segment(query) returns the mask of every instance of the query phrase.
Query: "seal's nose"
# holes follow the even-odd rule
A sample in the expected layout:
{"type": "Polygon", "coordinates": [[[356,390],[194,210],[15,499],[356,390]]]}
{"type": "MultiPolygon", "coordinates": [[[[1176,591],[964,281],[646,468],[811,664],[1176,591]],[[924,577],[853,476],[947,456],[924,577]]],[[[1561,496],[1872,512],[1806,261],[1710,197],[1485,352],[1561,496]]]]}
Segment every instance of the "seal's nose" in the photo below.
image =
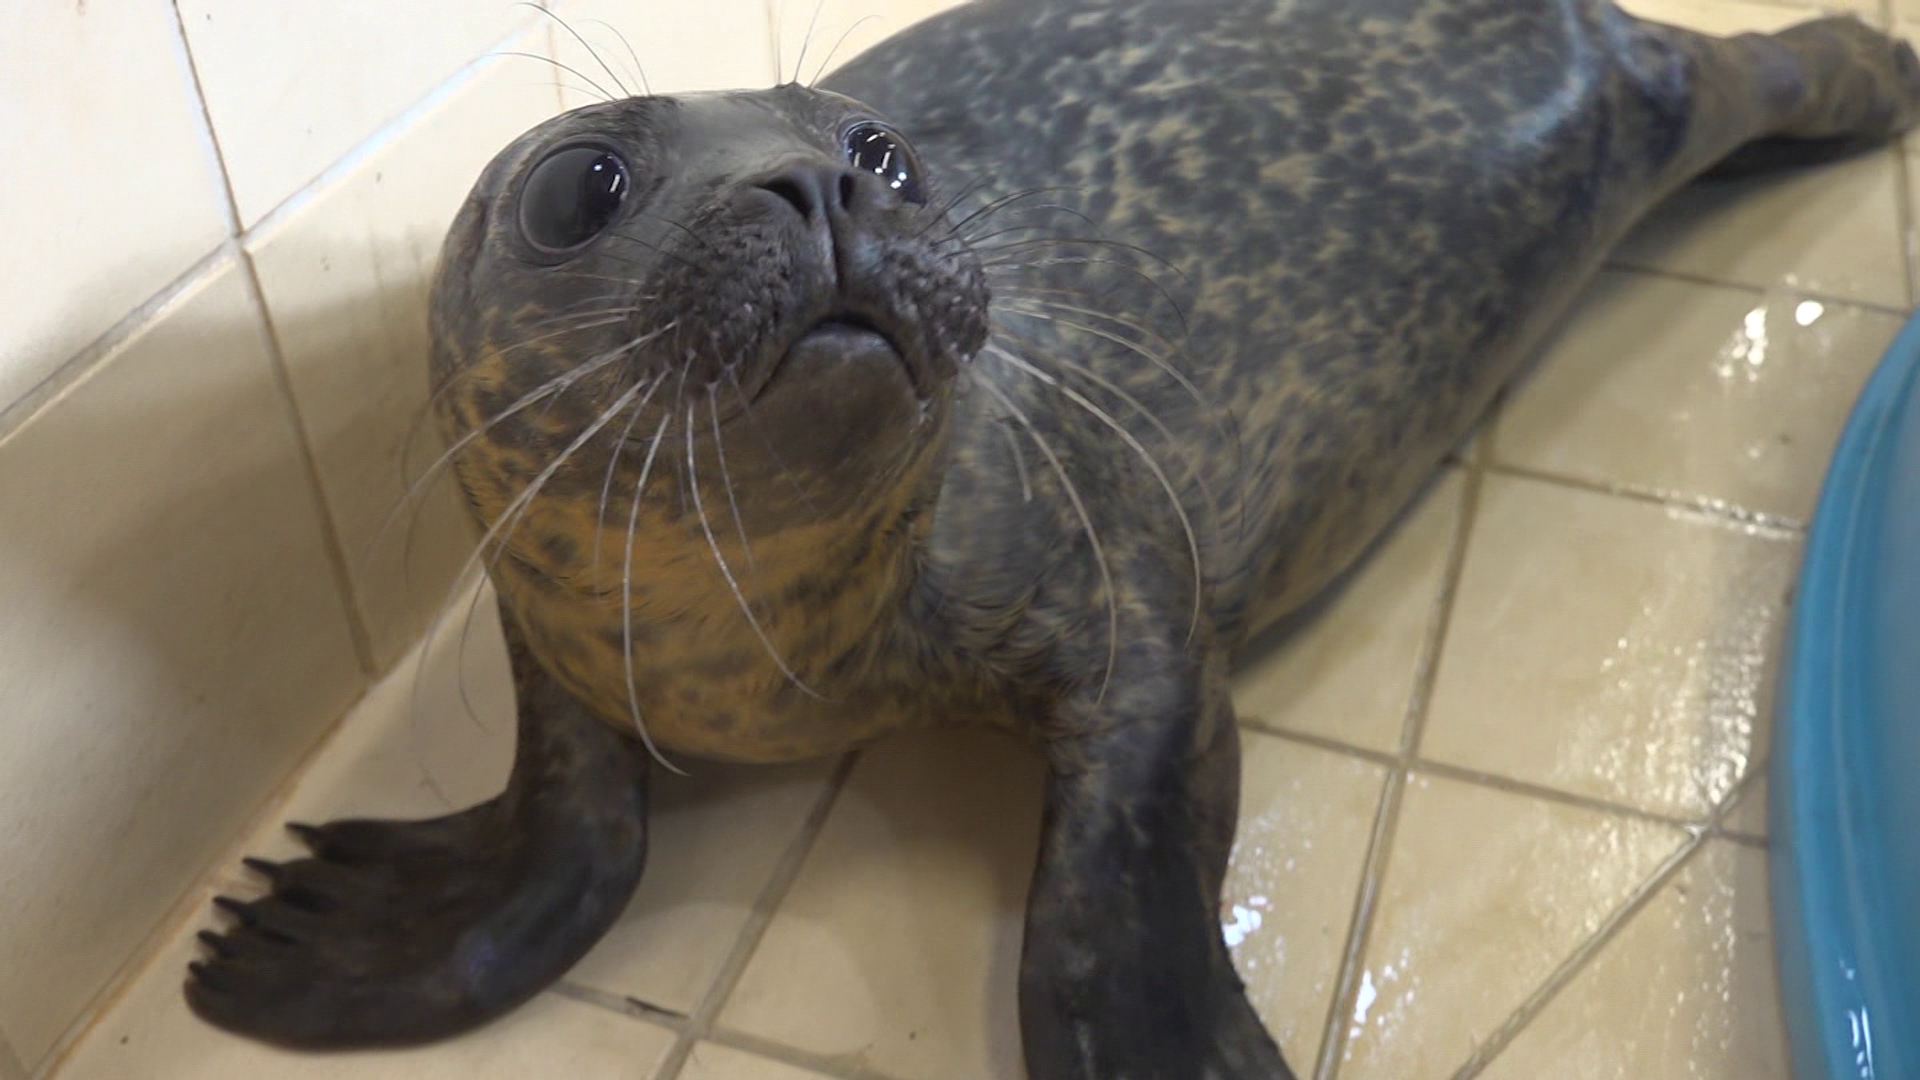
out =
{"type": "Polygon", "coordinates": [[[825,224],[837,217],[857,215],[877,207],[878,201],[859,172],[847,166],[823,163],[805,163],[786,167],[762,179],[756,186],[777,196],[796,210],[804,220],[816,225],[825,224]]]}

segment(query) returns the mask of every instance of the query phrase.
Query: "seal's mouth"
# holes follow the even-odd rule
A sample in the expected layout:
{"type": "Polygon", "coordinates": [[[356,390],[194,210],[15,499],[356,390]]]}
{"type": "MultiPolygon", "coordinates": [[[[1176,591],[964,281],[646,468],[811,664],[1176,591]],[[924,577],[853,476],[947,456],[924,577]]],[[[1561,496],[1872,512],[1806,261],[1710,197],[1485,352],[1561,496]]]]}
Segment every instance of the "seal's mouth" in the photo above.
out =
{"type": "Polygon", "coordinates": [[[889,330],[883,322],[861,313],[842,309],[817,320],[803,330],[785,352],[778,366],[783,369],[807,366],[812,361],[838,362],[887,361],[897,365],[911,383],[916,394],[924,395],[927,391],[924,374],[908,349],[902,347],[901,338],[889,330]]]}

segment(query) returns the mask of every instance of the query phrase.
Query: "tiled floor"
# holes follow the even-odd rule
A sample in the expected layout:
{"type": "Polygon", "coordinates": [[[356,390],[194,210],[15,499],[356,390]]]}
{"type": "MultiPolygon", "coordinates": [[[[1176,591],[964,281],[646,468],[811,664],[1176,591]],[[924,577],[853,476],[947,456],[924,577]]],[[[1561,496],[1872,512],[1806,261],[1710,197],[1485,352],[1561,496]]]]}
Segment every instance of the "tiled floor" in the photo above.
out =
{"type": "MultiPolygon", "coordinates": [[[[1241,835],[1220,919],[1257,1005],[1304,1076],[1325,1080],[1786,1080],[1765,889],[1764,761],[1774,660],[1807,513],[1848,403],[1908,309],[1912,167],[1894,150],[1817,172],[1690,192],[1628,243],[1541,367],[1364,572],[1301,634],[1247,656],[1235,696],[1248,732],[1241,835]]],[[[68,1058],[61,1079],[295,1077],[969,1080],[1020,1076],[1013,989],[1026,877],[1034,849],[1042,771],[1026,750],[987,734],[899,738],[848,762],[779,770],[701,769],[694,780],[662,784],[650,872],[630,916],[564,985],[501,1024],[442,1047],[407,1053],[299,1059],[224,1037],[189,1019],[176,992],[190,940],[183,934],[68,1058]]],[[[429,813],[491,794],[505,773],[510,728],[496,636],[472,640],[464,675],[477,718],[461,707],[449,636],[417,681],[405,670],[374,693],[270,818],[429,813]]],[[[1803,10],[1728,0],[1640,0],[1636,8],[1720,30],[1777,27],[1803,10]]],[[[283,847],[271,825],[250,847],[283,847]]],[[[1849,5],[1881,18],[1876,0],[1849,5]]]]}

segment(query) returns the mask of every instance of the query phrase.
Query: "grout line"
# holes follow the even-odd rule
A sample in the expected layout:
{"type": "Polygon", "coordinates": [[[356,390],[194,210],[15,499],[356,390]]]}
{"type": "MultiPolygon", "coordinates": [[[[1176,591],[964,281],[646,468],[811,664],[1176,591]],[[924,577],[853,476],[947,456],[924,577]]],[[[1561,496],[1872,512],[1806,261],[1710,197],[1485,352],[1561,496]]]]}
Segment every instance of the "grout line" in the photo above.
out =
{"type": "MultiPolygon", "coordinates": [[[[1486,445],[1484,438],[1467,457],[1466,472],[1451,549],[1427,630],[1408,703],[1399,746],[1386,779],[1374,820],[1339,971],[1324,1023],[1319,1051],[1311,1073],[1315,1080],[1336,1080],[1351,1032],[1351,1022],[1366,952],[1381,901],[1381,895],[1408,783],[1451,618],[1480,501],[1486,445]]],[[[1489,408],[1481,431],[1491,432],[1504,394],[1489,408]]]]}
{"type": "Polygon", "coordinates": [[[1765,512],[1749,510],[1713,499],[1679,495],[1601,481],[1503,462],[1485,465],[1487,473],[1625,499],[1669,509],[1693,513],[1721,524],[1764,531],[1781,540],[1798,539],[1804,536],[1807,528],[1797,520],[1765,512]]]}
{"type": "Polygon", "coordinates": [[[1275,727],[1257,717],[1241,721],[1242,729],[1264,737],[1273,738],[1360,760],[1388,770],[1403,768],[1411,774],[1437,777],[1451,781],[1613,816],[1624,817],[1682,829],[1703,828],[1702,820],[1674,816],[1622,803],[1431,759],[1416,757],[1404,762],[1394,754],[1352,745],[1324,736],[1275,727]]]}
{"type": "Polygon", "coordinates": [[[368,682],[382,674],[372,645],[371,622],[355,587],[335,511],[327,497],[311,435],[299,406],[277,327],[269,307],[252,254],[243,250],[239,262],[268,347],[270,365],[287,421],[292,427],[313,507],[317,512],[322,543],[334,580],[356,657],[368,682]]]}
{"type": "Polygon", "coordinates": [[[1372,827],[1360,886],[1357,891],[1339,971],[1324,1026],[1318,1054],[1311,1073],[1315,1080],[1337,1080],[1339,1063],[1345,1050],[1364,957],[1370,936],[1406,786],[1407,772],[1397,767],[1388,774],[1372,827]]]}
{"type": "Polygon", "coordinates": [[[549,988],[550,993],[573,1001],[605,1009],[669,1029],[677,1033],[683,1031],[689,1018],[684,1014],[658,1006],[629,995],[621,995],[563,979],[549,988]]]}
{"type": "Polygon", "coordinates": [[[1389,769],[1397,767],[1401,763],[1394,753],[1354,745],[1321,735],[1281,728],[1262,718],[1247,717],[1240,720],[1241,729],[1263,736],[1275,738],[1358,759],[1389,769]]]}
{"type": "Polygon", "coordinates": [[[179,7],[179,0],[172,0],[168,7],[172,10],[175,35],[187,65],[189,77],[193,90],[203,134],[215,160],[224,198],[229,235],[237,239],[244,234],[238,208],[237,197],[225,151],[212,118],[197,60],[186,30],[186,21],[179,7]]]}
{"type": "Polygon", "coordinates": [[[745,1033],[723,1028],[715,1028],[709,1032],[706,1041],[764,1058],[841,1080],[899,1080],[891,1074],[882,1073],[867,1066],[855,1055],[838,1057],[818,1054],[789,1047],[782,1044],[745,1033]]]}
{"type": "Polygon", "coordinates": [[[1417,759],[1408,766],[1410,772],[1524,797],[1616,817],[1623,817],[1681,829],[1691,830],[1706,827],[1702,821],[1674,816],[1600,798],[1563,790],[1482,771],[1427,759],[1417,759]]]}
{"type": "Polygon", "coordinates": [[[301,187],[264,213],[249,226],[245,226],[243,237],[250,243],[267,235],[287,221],[339,181],[398,141],[401,136],[417,128],[421,119],[435,111],[474,82],[494,63],[508,59],[503,52],[535,36],[536,31],[530,25],[520,27],[484,49],[475,57],[343,154],[301,187]]]}
{"type": "Polygon", "coordinates": [[[1403,764],[1411,765],[1417,757],[1424,734],[1428,708],[1446,643],[1472,537],[1477,522],[1491,450],[1491,438],[1505,399],[1504,390],[1488,414],[1486,431],[1489,436],[1478,442],[1465,474],[1458,520],[1440,590],[1422,649],[1404,722],[1399,753],[1403,764]]]}
{"type": "Polygon", "coordinates": [[[1593,935],[1562,962],[1513,1014],[1477,1046],[1472,1056],[1455,1073],[1452,1080],[1475,1080],[1586,968],[1614,940],[1717,835],[1724,820],[1738,801],[1756,785],[1762,772],[1758,769],[1749,772],[1719,803],[1706,826],[1691,830],[1692,835],[1621,905],[1605,919],[1593,935]]]}
{"type": "Polygon", "coordinates": [[[226,263],[238,255],[237,245],[229,237],[146,300],[136,306],[93,341],[80,349],[17,399],[0,409],[0,444],[41,416],[126,346],[135,341],[227,269],[226,263]]]}
{"type": "Polygon", "coordinates": [[[1768,287],[1613,258],[1602,263],[1602,272],[1627,273],[1683,283],[1712,287],[1760,296],[1780,292],[1832,306],[1890,315],[1904,319],[1912,314],[1910,310],[1894,305],[1802,287],[1783,285],[1768,287]]]}
{"type": "Polygon", "coordinates": [[[697,1043],[710,1033],[771,923],[776,912],[800,874],[860,756],[858,751],[843,756],[762,890],[733,947],[683,1028],[675,1044],[656,1070],[653,1080],[676,1080],[697,1043]]]}

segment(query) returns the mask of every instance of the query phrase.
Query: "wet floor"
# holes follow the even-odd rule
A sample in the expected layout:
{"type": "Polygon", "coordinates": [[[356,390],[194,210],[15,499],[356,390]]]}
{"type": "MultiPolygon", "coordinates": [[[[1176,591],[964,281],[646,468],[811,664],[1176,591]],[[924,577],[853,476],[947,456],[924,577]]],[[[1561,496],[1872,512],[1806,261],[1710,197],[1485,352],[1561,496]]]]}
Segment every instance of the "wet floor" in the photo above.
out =
{"type": "MultiPolygon", "coordinates": [[[[1247,743],[1242,827],[1220,920],[1254,1000],[1304,1080],[1787,1080],[1766,899],[1765,767],[1773,673],[1805,523],[1848,404],[1909,310],[1910,161],[1892,149],[1819,171],[1686,193],[1625,245],[1560,340],[1394,538],[1307,631],[1246,661],[1235,693],[1247,743]]],[[[693,780],[662,784],[650,872],[632,912],[562,986],[498,1025],[444,1046],[403,1053],[314,1058],[279,1054],[209,1031],[187,1016],[176,989],[192,944],[184,932],[72,1054],[61,1079],[558,1077],[711,1080],[965,1080],[1021,1076],[1013,989],[1026,877],[1034,852],[1042,771],[1027,750],[988,735],[944,734],[891,741],[851,762],[775,770],[700,769],[693,780]]],[[[433,813],[490,795],[505,775],[511,724],[496,639],[481,633],[468,652],[468,718],[445,650],[415,687],[409,671],[388,680],[345,725],[274,818],[433,813]]],[[[1721,0],[1640,0],[1635,9],[1719,31],[1784,26],[1807,9],[1721,0]]],[[[253,847],[286,850],[270,828],[253,847]]],[[[1884,21],[1879,0],[1852,7],[1884,21]]]]}

